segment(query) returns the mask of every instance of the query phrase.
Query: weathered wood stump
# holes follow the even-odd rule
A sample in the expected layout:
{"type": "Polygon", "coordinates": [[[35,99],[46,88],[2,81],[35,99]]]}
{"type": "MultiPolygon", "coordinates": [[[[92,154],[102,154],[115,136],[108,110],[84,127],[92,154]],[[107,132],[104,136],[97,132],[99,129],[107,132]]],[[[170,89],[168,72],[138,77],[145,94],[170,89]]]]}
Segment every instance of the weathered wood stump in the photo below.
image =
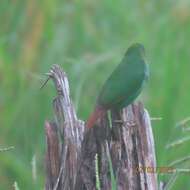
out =
{"type": "Polygon", "coordinates": [[[47,143],[46,158],[46,190],[93,190],[97,189],[106,190],[157,190],[156,162],[154,146],[154,142],[149,115],[141,103],[134,104],[127,107],[119,112],[112,110],[90,130],[86,130],[84,122],[78,119],[69,94],[69,84],[66,75],[58,65],[54,65],[50,71],[49,75],[53,80],[58,94],[53,103],[54,110],[56,118],[54,122],[46,122],[45,127],[47,143]]]}

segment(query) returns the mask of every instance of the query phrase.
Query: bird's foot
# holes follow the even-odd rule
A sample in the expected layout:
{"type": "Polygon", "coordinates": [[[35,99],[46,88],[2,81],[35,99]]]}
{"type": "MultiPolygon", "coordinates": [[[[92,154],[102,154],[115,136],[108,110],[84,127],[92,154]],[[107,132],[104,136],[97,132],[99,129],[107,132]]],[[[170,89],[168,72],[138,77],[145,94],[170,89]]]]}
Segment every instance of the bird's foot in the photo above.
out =
{"type": "Polygon", "coordinates": [[[114,120],[114,123],[119,124],[127,125],[128,126],[132,126],[136,125],[136,122],[133,120],[129,121],[131,120],[127,121],[119,120],[114,120]]]}

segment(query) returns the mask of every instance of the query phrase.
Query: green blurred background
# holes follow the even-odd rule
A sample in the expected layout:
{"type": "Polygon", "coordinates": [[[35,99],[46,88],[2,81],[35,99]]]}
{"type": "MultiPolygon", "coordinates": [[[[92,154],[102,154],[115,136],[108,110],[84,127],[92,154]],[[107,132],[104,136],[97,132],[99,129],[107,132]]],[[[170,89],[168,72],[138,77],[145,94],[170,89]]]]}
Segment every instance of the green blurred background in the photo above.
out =
{"type": "MultiPolygon", "coordinates": [[[[152,121],[155,139],[158,166],[166,166],[174,160],[190,154],[189,141],[170,149],[165,148],[166,144],[183,137],[188,137],[190,133],[184,132],[175,126],[177,122],[182,120],[190,115],[190,99],[189,95],[190,81],[190,3],[186,1],[164,0],[157,1],[139,0],[128,1],[122,0],[113,1],[107,0],[69,0],[65,1],[57,0],[1,0],[0,5],[0,133],[0,148],[15,145],[15,149],[8,152],[0,152],[0,190],[11,189],[15,180],[20,189],[43,189],[44,179],[44,160],[45,148],[44,121],[53,119],[52,100],[55,95],[55,90],[51,81],[43,90],[39,89],[45,78],[44,73],[48,72],[52,64],[59,64],[67,73],[69,78],[72,97],[78,116],[85,121],[93,107],[98,91],[105,80],[121,59],[128,46],[134,42],[142,42],[146,49],[148,61],[150,65],[151,73],[150,81],[139,99],[143,101],[152,117],[162,117],[162,121],[152,121]]],[[[177,190],[190,188],[190,174],[184,173],[179,175],[172,189],[177,190]]],[[[190,162],[184,162],[179,168],[190,168],[190,162]]],[[[160,175],[159,179],[167,181],[170,175],[160,175]]]]}

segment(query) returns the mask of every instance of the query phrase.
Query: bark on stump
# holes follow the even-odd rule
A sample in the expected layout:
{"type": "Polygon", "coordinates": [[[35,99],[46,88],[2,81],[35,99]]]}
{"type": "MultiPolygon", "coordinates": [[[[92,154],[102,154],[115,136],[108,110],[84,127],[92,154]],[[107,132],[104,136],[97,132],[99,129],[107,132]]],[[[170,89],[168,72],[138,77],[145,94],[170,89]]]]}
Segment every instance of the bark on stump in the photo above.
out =
{"type": "Polygon", "coordinates": [[[53,101],[53,105],[55,116],[55,122],[45,122],[46,140],[47,147],[46,152],[46,179],[45,190],[93,190],[97,189],[106,190],[157,190],[156,162],[154,146],[154,142],[149,115],[141,103],[133,104],[125,108],[119,112],[112,110],[102,119],[97,122],[96,126],[86,131],[84,122],[78,119],[70,97],[68,80],[66,75],[58,65],[54,65],[51,69],[49,75],[53,79],[58,96],[53,101]]]}

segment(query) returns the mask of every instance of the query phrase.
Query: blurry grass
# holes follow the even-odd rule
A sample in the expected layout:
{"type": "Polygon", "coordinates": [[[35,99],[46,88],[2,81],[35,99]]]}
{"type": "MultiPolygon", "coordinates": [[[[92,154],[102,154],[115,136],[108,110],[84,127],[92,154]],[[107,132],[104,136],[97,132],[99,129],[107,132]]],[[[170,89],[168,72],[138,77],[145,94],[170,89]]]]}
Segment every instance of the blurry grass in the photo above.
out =
{"type": "MultiPolygon", "coordinates": [[[[9,189],[16,180],[20,189],[34,189],[34,185],[31,180],[32,176],[31,161],[34,154],[37,158],[37,174],[38,178],[35,186],[38,190],[43,188],[44,179],[43,168],[45,144],[43,124],[45,119],[53,119],[51,102],[55,94],[52,82],[44,90],[39,90],[44,73],[48,71],[52,64],[59,63],[68,74],[73,99],[79,115],[82,119],[86,119],[93,107],[99,89],[104,81],[120,60],[129,45],[133,42],[140,42],[144,44],[147,51],[147,57],[151,70],[151,77],[148,85],[141,98],[152,116],[157,117],[163,117],[162,121],[153,122],[158,165],[166,165],[171,158],[180,158],[189,152],[189,142],[173,151],[169,154],[165,147],[172,139],[179,137],[177,133],[173,132],[174,124],[178,121],[189,116],[190,112],[189,108],[190,102],[189,94],[190,84],[189,72],[190,68],[189,36],[190,30],[189,24],[190,20],[190,4],[186,1],[150,1],[144,0],[126,1],[122,0],[116,1],[93,1],[89,0],[81,1],[67,1],[63,2],[59,0],[51,1],[8,0],[1,2],[0,11],[1,26],[0,31],[0,102],[0,143],[2,147],[15,146],[14,150],[10,152],[3,152],[0,158],[0,189],[9,189]]],[[[189,177],[184,174],[178,178],[173,189],[183,189],[190,186],[189,177]]]]}
{"type": "Polygon", "coordinates": [[[98,154],[96,154],[95,157],[95,165],[96,179],[96,188],[97,190],[101,190],[100,184],[101,182],[100,183],[99,169],[98,164],[99,166],[98,159],[98,154]]]}

